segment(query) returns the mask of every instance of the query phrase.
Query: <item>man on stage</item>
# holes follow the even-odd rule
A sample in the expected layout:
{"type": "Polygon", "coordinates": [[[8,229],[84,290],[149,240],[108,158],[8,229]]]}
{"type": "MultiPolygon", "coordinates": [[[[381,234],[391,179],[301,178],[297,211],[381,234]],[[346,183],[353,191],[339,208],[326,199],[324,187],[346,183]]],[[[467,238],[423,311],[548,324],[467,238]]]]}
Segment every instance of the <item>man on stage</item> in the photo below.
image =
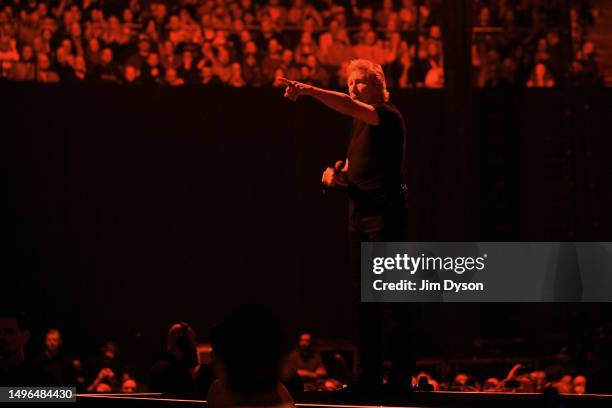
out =
{"type": "MultiPolygon", "coordinates": [[[[298,82],[282,79],[286,86],[285,97],[295,101],[302,95],[313,97],[330,108],[354,118],[351,130],[346,160],[336,162],[334,168],[329,167],[323,172],[322,181],[326,187],[346,187],[350,199],[349,230],[351,245],[351,265],[357,298],[359,301],[360,267],[360,242],[387,241],[403,241],[405,229],[405,210],[403,188],[405,129],[401,113],[390,102],[382,67],[366,59],[352,60],[348,67],[348,94],[323,89],[298,82]]],[[[408,304],[359,303],[359,341],[361,374],[351,388],[357,396],[376,398],[384,394],[401,396],[410,393],[414,361],[410,331],[410,320],[408,304]],[[382,387],[383,369],[383,326],[390,326],[389,334],[385,338],[389,340],[388,348],[393,366],[386,386],[382,387]],[[383,315],[390,318],[387,325],[383,325],[383,315]],[[387,313],[383,313],[384,306],[387,313]]]]}

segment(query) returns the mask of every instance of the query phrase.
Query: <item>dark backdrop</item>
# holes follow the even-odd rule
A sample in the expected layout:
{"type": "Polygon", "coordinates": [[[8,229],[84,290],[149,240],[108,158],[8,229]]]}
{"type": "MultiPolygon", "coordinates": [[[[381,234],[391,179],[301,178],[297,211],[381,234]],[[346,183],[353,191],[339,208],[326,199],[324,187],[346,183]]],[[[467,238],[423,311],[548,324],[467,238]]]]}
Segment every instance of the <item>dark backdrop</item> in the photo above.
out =
{"type": "MultiPolygon", "coordinates": [[[[234,306],[251,300],[272,303],[288,316],[294,328],[310,327],[324,337],[351,337],[354,320],[346,271],[346,199],[342,192],[321,190],[320,179],[323,169],[344,157],[350,120],[306,99],[293,103],[283,98],[281,89],[202,89],[126,88],[110,85],[57,86],[3,83],[0,90],[2,97],[2,159],[7,198],[3,231],[9,242],[2,259],[3,298],[28,310],[39,326],[60,325],[75,351],[90,352],[104,336],[118,338],[130,352],[149,356],[163,343],[163,333],[173,320],[191,321],[205,340],[210,326],[234,306]]],[[[612,121],[609,91],[480,91],[473,96],[473,116],[462,106],[470,126],[456,127],[461,119],[453,109],[453,91],[413,90],[395,94],[392,98],[405,115],[408,133],[409,236],[411,240],[610,240],[611,169],[609,129],[612,121]]],[[[524,336],[542,344],[545,334],[559,342],[539,345],[552,353],[557,345],[583,343],[595,327],[607,322],[608,305],[444,305],[418,305],[416,319],[421,355],[461,356],[473,338],[524,336]]]]}

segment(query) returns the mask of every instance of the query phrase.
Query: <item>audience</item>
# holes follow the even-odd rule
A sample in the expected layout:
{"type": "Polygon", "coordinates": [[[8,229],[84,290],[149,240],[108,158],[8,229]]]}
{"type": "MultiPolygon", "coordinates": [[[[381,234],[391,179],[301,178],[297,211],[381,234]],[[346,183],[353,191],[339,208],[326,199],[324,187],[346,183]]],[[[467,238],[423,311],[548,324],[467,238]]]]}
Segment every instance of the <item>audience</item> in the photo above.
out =
{"type": "MultiPolygon", "coordinates": [[[[151,369],[148,383],[140,381],[135,365],[128,369],[117,359],[118,345],[110,340],[102,345],[101,354],[91,359],[88,365],[95,376],[87,380],[80,359],[70,359],[64,351],[61,333],[56,329],[49,329],[45,334],[44,351],[32,358],[25,357],[25,346],[31,336],[28,321],[22,313],[0,312],[0,382],[9,386],[35,385],[76,386],[79,391],[102,393],[130,393],[148,391],[176,394],[197,393],[201,395],[207,394],[210,407],[222,407],[260,405],[280,407],[294,407],[293,398],[302,396],[304,384],[319,384],[305,390],[339,390],[346,380],[331,362],[329,374],[309,332],[301,333],[296,349],[292,351],[284,325],[275,316],[269,308],[258,306],[247,306],[230,315],[224,322],[214,327],[211,336],[213,352],[212,364],[198,364],[195,332],[188,323],[176,323],[168,330],[166,351],[162,353],[151,369]]],[[[544,392],[549,389],[559,393],[584,394],[589,388],[588,378],[567,367],[551,365],[546,370],[529,368],[517,363],[503,379],[459,372],[450,383],[441,382],[423,370],[411,380],[416,392],[433,392],[443,390],[466,392],[544,392]]],[[[334,352],[333,362],[343,358],[334,352]]]]}
{"type": "Polygon", "coordinates": [[[512,85],[541,88],[555,87],[562,78],[564,71],[569,71],[571,81],[576,85],[602,85],[602,80],[595,57],[595,45],[588,40],[588,33],[595,23],[596,11],[589,0],[572,0],[570,4],[571,44],[573,48],[568,68],[563,66],[567,57],[562,55],[561,33],[565,30],[561,9],[553,2],[537,0],[521,0],[512,2],[505,0],[473,0],[475,16],[475,28],[473,38],[472,61],[476,87],[491,87],[500,88],[512,85]]]}
{"type": "MultiPolygon", "coordinates": [[[[222,84],[235,87],[273,86],[279,67],[287,77],[325,86],[338,84],[337,71],[342,62],[355,57],[367,57],[389,67],[398,60],[399,50],[412,51],[406,53],[408,59],[415,55],[416,0],[397,2],[387,0],[374,7],[328,2],[265,0],[232,0],[217,2],[210,0],[194,0],[187,2],[175,2],[135,0],[117,4],[93,0],[81,1],[16,0],[0,5],[0,57],[2,78],[19,81],[64,82],[84,80],[176,86],[202,84],[222,84]],[[212,76],[204,76],[203,66],[212,66],[212,76]]],[[[419,9],[420,29],[424,34],[424,41],[432,41],[441,51],[441,32],[438,19],[441,0],[424,0],[419,9]]],[[[441,61],[437,61],[429,81],[424,80],[429,73],[425,71],[420,86],[442,87],[441,61]]],[[[407,87],[415,85],[417,81],[403,81],[400,86],[407,87]]],[[[400,84],[397,80],[390,80],[389,84],[400,84]]]]}

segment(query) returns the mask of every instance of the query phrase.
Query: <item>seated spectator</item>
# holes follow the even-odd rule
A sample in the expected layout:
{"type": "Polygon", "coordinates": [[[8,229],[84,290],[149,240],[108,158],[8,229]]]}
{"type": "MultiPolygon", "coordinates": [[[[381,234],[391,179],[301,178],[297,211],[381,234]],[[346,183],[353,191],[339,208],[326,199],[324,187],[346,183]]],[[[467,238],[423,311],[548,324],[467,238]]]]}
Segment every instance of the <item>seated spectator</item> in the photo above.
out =
{"type": "Polygon", "coordinates": [[[420,372],[417,376],[413,378],[413,386],[419,391],[439,391],[440,387],[438,382],[427,372],[420,372]]]}
{"type": "MultiPolygon", "coordinates": [[[[162,66],[166,69],[172,68],[176,69],[178,66],[180,61],[176,57],[174,44],[170,41],[166,41],[160,49],[160,57],[162,66]]],[[[209,43],[204,43],[207,44],[209,43]]]]}
{"type": "Polygon", "coordinates": [[[307,32],[303,32],[299,43],[295,50],[294,55],[294,59],[297,64],[305,64],[306,58],[310,55],[314,55],[318,54],[318,48],[313,38],[311,33],[307,32]]]}
{"type": "Polygon", "coordinates": [[[97,66],[92,74],[93,78],[99,81],[112,82],[118,82],[121,76],[118,68],[114,61],[113,51],[109,48],[104,48],[101,53],[100,64],[97,66]]]}
{"type": "Polygon", "coordinates": [[[249,306],[241,309],[213,329],[212,340],[215,362],[219,372],[219,378],[212,384],[207,397],[210,408],[222,408],[253,406],[284,407],[296,407],[287,389],[280,382],[284,370],[283,363],[289,351],[289,347],[283,325],[276,319],[271,311],[264,307],[249,306]]]}
{"type": "Polygon", "coordinates": [[[51,63],[48,56],[44,53],[40,53],[37,58],[38,66],[37,81],[45,83],[56,83],[60,81],[60,77],[56,72],[51,70],[51,63]]]}
{"type": "Polygon", "coordinates": [[[161,64],[160,59],[158,54],[152,51],[147,57],[146,63],[143,67],[141,74],[141,79],[143,83],[154,84],[160,84],[164,77],[163,67],[161,64]]]}
{"type": "Polygon", "coordinates": [[[80,359],[76,358],[72,358],[72,363],[75,374],[75,384],[78,392],[86,392],[86,382],[83,365],[80,359]]]}
{"type": "Polygon", "coordinates": [[[285,49],[282,53],[281,60],[282,58],[282,64],[277,68],[281,68],[285,74],[285,78],[292,80],[297,79],[299,75],[299,69],[295,66],[293,58],[293,51],[289,49],[285,49]]]}
{"type": "Polygon", "coordinates": [[[323,87],[328,87],[330,78],[326,70],[322,67],[319,64],[316,57],[313,55],[309,55],[306,59],[306,65],[310,72],[309,78],[310,78],[312,84],[316,86],[323,87]]]}
{"type": "Polygon", "coordinates": [[[148,57],[151,52],[152,46],[150,41],[145,37],[141,37],[138,43],[138,51],[134,54],[131,55],[126,58],[125,63],[127,65],[131,65],[138,69],[138,70],[142,70],[146,62],[148,57]]]}
{"type": "Polygon", "coordinates": [[[553,387],[557,389],[559,393],[568,394],[573,393],[574,389],[573,380],[571,375],[564,375],[561,379],[553,384],[553,387]]]}
{"type": "Polygon", "coordinates": [[[102,368],[98,373],[96,377],[87,387],[87,392],[103,393],[107,393],[114,392],[119,390],[119,386],[118,379],[112,369],[108,368],[102,368]]]}
{"type": "Polygon", "coordinates": [[[3,386],[50,386],[54,385],[53,378],[31,359],[26,359],[25,352],[25,346],[30,337],[29,323],[24,314],[18,312],[1,310],[0,313],[0,383],[3,386]]]}
{"type": "Polygon", "coordinates": [[[198,83],[198,75],[197,64],[195,60],[193,51],[190,49],[185,49],[182,53],[182,58],[180,63],[177,69],[179,75],[185,82],[185,84],[190,85],[198,83]]]}
{"type": "Polygon", "coordinates": [[[123,79],[122,83],[128,85],[140,85],[142,82],[140,78],[140,71],[134,66],[130,65],[126,65],[124,68],[123,75],[123,79]]]}
{"type": "Polygon", "coordinates": [[[268,83],[273,81],[274,75],[277,68],[281,66],[283,62],[281,55],[281,47],[277,39],[272,38],[269,42],[267,47],[268,51],[267,55],[263,58],[262,65],[261,64],[263,74],[265,78],[268,83]]]}
{"type": "Polygon", "coordinates": [[[323,45],[320,47],[319,54],[319,59],[322,64],[334,67],[339,67],[343,62],[354,58],[355,54],[346,29],[344,28],[340,28],[333,34],[331,34],[331,25],[335,22],[331,22],[330,25],[329,39],[326,39],[326,34],[321,35],[323,45]]]}
{"type": "Polygon", "coordinates": [[[530,88],[550,88],[555,86],[555,81],[547,67],[543,63],[539,63],[535,65],[535,66],[526,84],[530,88]]]}
{"type": "Polygon", "coordinates": [[[212,66],[209,64],[205,64],[201,69],[201,84],[206,85],[213,86],[222,85],[223,83],[218,76],[213,73],[212,66]]]}
{"type": "Polygon", "coordinates": [[[426,48],[420,47],[418,53],[418,57],[414,63],[411,66],[409,70],[409,77],[415,82],[417,87],[422,87],[424,86],[427,75],[432,67],[428,57],[428,52],[426,48]]]}
{"type": "Polygon", "coordinates": [[[301,334],[299,339],[298,348],[291,353],[289,358],[291,366],[299,374],[303,381],[308,382],[314,381],[323,378],[327,377],[327,371],[323,363],[319,352],[315,348],[312,339],[312,334],[307,332],[301,334]]]}
{"type": "Polygon", "coordinates": [[[109,388],[113,391],[118,391],[120,385],[119,380],[122,376],[124,372],[124,365],[118,360],[119,348],[116,342],[110,341],[104,341],[100,349],[100,354],[92,358],[87,365],[86,374],[87,390],[90,392],[111,392],[109,391],[98,391],[99,388],[105,390],[109,388]]]}
{"type": "Polygon", "coordinates": [[[77,55],[74,59],[71,67],[72,71],[69,76],[68,79],[69,82],[77,82],[84,81],[87,77],[87,72],[85,60],[84,56],[77,55]]]}
{"type": "Polygon", "coordinates": [[[243,67],[242,71],[244,80],[249,86],[258,87],[264,85],[265,79],[263,73],[255,55],[251,54],[247,54],[245,58],[243,63],[243,67]]]}
{"type": "Polygon", "coordinates": [[[16,81],[31,81],[35,80],[36,76],[36,65],[34,61],[34,53],[32,47],[26,44],[22,49],[21,56],[20,60],[13,64],[11,71],[9,74],[9,79],[16,81]]]}
{"type": "Polygon", "coordinates": [[[406,31],[415,29],[416,23],[416,6],[414,0],[402,0],[402,6],[398,14],[399,21],[400,25],[399,27],[401,31],[406,31]]]}
{"type": "Polygon", "coordinates": [[[224,48],[219,48],[217,51],[217,56],[212,65],[212,73],[223,83],[227,83],[230,79],[232,74],[232,70],[229,52],[224,48]]]}
{"type": "Polygon", "coordinates": [[[164,84],[170,86],[179,86],[184,85],[184,82],[182,78],[178,77],[178,75],[176,69],[175,69],[171,67],[167,68],[165,73],[164,84]]]}
{"type": "Polygon", "coordinates": [[[581,49],[576,56],[576,61],[579,66],[579,79],[583,84],[590,85],[596,85],[600,82],[598,66],[596,59],[595,45],[592,42],[588,41],[583,44],[581,49]]]}
{"type": "Polygon", "coordinates": [[[323,19],[320,14],[315,7],[308,2],[306,2],[303,0],[293,0],[292,5],[288,12],[287,17],[287,25],[297,27],[301,27],[306,19],[312,19],[315,23],[317,27],[321,27],[323,24],[323,19]]]}
{"type": "Polygon", "coordinates": [[[121,388],[121,392],[124,393],[133,393],[137,392],[138,386],[136,381],[132,378],[127,377],[122,383],[121,388]]]}
{"type": "Polygon", "coordinates": [[[498,391],[500,383],[498,379],[494,377],[491,377],[487,379],[483,385],[482,390],[484,392],[494,392],[498,391]]]}
{"type": "Polygon", "coordinates": [[[101,52],[99,42],[96,38],[93,38],[88,41],[88,46],[85,52],[85,56],[89,67],[93,68],[99,65],[101,61],[101,52]]]}
{"type": "Polygon", "coordinates": [[[70,54],[66,47],[60,47],[56,50],[55,57],[55,64],[53,64],[53,68],[55,72],[57,72],[62,82],[68,81],[72,76],[73,70],[71,64],[74,58],[72,54],[70,54]]]}
{"type": "Polygon", "coordinates": [[[282,68],[278,68],[275,73],[274,82],[273,80],[272,86],[276,88],[285,86],[284,78],[285,79],[286,78],[284,70],[282,68]]]}
{"type": "Polygon", "coordinates": [[[7,78],[12,69],[13,64],[19,61],[19,54],[16,48],[16,42],[8,37],[0,36],[0,71],[1,77],[7,78]]]}
{"type": "Polygon", "coordinates": [[[581,375],[577,375],[573,380],[574,392],[576,394],[585,394],[587,380],[585,376],[581,375]]]}
{"type": "Polygon", "coordinates": [[[35,363],[41,367],[53,380],[53,384],[64,386],[74,386],[76,382],[76,375],[72,361],[62,350],[63,341],[59,329],[49,329],[45,336],[45,350],[35,358],[35,363]]]}
{"type": "Polygon", "coordinates": [[[228,81],[228,85],[232,87],[236,87],[238,88],[243,87],[247,84],[246,83],[242,77],[242,72],[241,65],[238,63],[232,63],[231,66],[231,75],[228,81]]]}
{"type": "Polygon", "coordinates": [[[194,374],[198,363],[197,358],[196,346],[197,346],[195,332],[188,323],[178,323],[171,326],[167,335],[167,344],[166,351],[161,354],[150,370],[150,379],[149,388],[151,392],[174,393],[189,393],[194,391],[194,374]]]}

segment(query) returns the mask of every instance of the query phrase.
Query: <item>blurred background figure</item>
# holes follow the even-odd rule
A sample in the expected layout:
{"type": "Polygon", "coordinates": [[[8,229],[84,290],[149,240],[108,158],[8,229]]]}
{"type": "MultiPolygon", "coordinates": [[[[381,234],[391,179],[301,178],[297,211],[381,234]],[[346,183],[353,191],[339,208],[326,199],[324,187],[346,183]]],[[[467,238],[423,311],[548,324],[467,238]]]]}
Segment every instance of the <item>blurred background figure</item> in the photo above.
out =
{"type": "Polygon", "coordinates": [[[211,386],[207,399],[211,408],[248,406],[295,407],[294,402],[287,389],[281,382],[284,373],[290,348],[285,327],[269,308],[261,306],[250,306],[241,308],[213,329],[212,342],[218,378],[211,386]]]}
{"type": "Polygon", "coordinates": [[[45,336],[45,350],[37,356],[36,363],[53,379],[53,383],[57,385],[68,386],[74,386],[76,383],[76,373],[71,358],[64,353],[63,348],[63,343],[61,334],[58,329],[53,328],[48,330],[45,336]]]}
{"type": "Polygon", "coordinates": [[[91,359],[86,370],[87,392],[117,392],[120,388],[120,379],[124,372],[124,367],[123,363],[119,361],[118,357],[119,353],[119,346],[113,341],[104,341],[100,349],[100,354],[91,359]]]}
{"type": "Polygon", "coordinates": [[[198,364],[197,357],[197,350],[196,335],[194,329],[187,323],[183,322],[172,325],[168,331],[166,351],[162,352],[150,370],[150,389],[152,392],[173,393],[191,393],[195,391],[194,375],[198,364]]]}
{"type": "Polygon", "coordinates": [[[32,386],[36,385],[40,386],[53,384],[53,379],[37,364],[31,359],[26,359],[25,351],[25,347],[30,338],[30,331],[28,319],[24,314],[13,311],[0,311],[0,383],[3,386],[32,386]]]}
{"type": "MultiPolygon", "coordinates": [[[[295,369],[301,378],[306,384],[312,383],[327,377],[327,371],[323,363],[320,353],[317,351],[313,342],[312,334],[308,332],[305,332],[300,335],[297,349],[290,354],[290,363],[293,369],[295,369]]],[[[309,389],[308,384],[305,388],[309,389]]]]}

